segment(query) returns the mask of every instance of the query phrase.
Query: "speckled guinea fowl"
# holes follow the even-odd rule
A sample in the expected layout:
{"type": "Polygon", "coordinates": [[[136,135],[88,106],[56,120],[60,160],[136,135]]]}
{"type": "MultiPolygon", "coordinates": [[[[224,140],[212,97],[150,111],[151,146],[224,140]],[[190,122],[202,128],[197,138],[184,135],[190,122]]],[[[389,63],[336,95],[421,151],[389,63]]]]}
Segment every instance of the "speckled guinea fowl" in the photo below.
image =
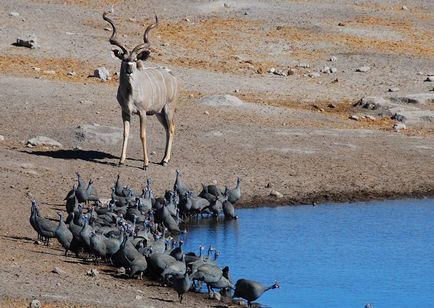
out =
{"type": "Polygon", "coordinates": [[[191,287],[191,281],[189,277],[187,270],[184,275],[178,275],[173,278],[173,283],[172,285],[174,290],[177,292],[179,301],[181,304],[183,300],[183,295],[189,291],[191,287]]]}
{"type": "Polygon", "coordinates": [[[44,240],[44,245],[48,245],[50,239],[55,237],[55,231],[57,228],[57,223],[41,216],[40,217],[39,209],[36,203],[35,202],[35,206],[32,216],[33,214],[32,220],[34,221],[36,229],[38,233],[44,240]]]}
{"type": "Polygon", "coordinates": [[[242,298],[246,300],[250,308],[252,302],[259,298],[263,293],[267,291],[273,289],[281,287],[277,282],[272,285],[267,287],[255,281],[246,279],[239,279],[235,285],[235,289],[233,297],[236,298],[242,298]]]}
{"type": "Polygon", "coordinates": [[[59,242],[65,250],[65,256],[66,256],[71,247],[71,244],[74,238],[71,232],[66,225],[63,220],[63,214],[62,212],[58,212],[59,219],[59,223],[55,231],[55,236],[59,242]]]}

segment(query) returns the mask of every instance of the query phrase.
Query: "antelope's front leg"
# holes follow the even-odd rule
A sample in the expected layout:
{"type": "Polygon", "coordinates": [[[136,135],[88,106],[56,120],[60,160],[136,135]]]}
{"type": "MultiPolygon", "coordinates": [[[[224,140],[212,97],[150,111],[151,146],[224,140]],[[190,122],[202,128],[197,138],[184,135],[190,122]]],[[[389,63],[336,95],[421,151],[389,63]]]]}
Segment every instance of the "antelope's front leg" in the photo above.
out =
{"type": "Polygon", "coordinates": [[[123,122],[123,140],[121,157],[119,163],[119,165],[121,165],[125,163],[126,157],[128,140],[129,136],[130,124],[130,116],[126,114],[122,114],[123,122]]]}
{"type": "Polygon", "coordinates": [[[143,169],[146,170],[149,164],[149,161],[147,153],[147,149],[146,132],[146,114],[144,115],[140,114],[140,138],[142,143],[143,149],[144,160],[143,161],[143,169]]]}

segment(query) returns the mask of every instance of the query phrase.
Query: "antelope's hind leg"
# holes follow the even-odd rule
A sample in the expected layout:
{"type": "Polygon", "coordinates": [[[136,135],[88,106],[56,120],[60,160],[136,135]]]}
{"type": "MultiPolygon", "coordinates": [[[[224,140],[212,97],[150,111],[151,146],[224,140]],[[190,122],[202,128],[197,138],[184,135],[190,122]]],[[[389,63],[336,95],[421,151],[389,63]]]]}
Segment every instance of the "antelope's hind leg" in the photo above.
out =
{"type": "Polygon", "coordinates": [[[163,110],[161,114],[157,114],[157,117],[160,122],[164,127],[166,132],[166,141],[165,154],[163,160],[161,161],[161,165],[166,166],[169,161],[171,158],[172,144],[175,131],[175,124],[173,120],[173,113],[168,113],[167,110],[167,105],[163,110]]]}

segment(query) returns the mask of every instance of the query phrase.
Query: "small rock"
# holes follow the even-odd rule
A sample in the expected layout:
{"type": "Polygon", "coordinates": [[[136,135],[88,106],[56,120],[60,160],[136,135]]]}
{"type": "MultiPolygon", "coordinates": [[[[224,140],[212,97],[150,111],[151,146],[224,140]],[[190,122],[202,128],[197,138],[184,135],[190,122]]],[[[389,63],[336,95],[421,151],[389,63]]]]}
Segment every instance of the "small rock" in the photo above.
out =
{"type": "Polygon", "coordinates": [[[86,274],[87,276],[96,277],[100,274],[99,273],[97,269],[92,269],[86,272],[86,274]]]}
{"type": "Polygon", "coordinates": [[[389,88],[388,91],[389,92],[398,92],[400,89],[397,87],[391,87],[393,88],[389,88]]]}
{"type": "Polygon", "coordinates": [[[224,5],[225,8],[229,8],[232,6],[230,4],[225,2],[224,5]]]}
{"type": "Polygon", "coordinates": [[[408,10],[407,6],[403,5],[401,8],[401,10],[408,10]]]}
{"type": "Polygon", "coordinates": [[[294,70],[290,68],[289,70],[288,68],[287,75],[288,76],[290,76],[295,74],[295,71],[294,70]]]}
{"type": "Polygon", "coordinates": [[[32,67],[32,69],[39,72],[40,70],[40,68],[36,67],[32,67]]]}
{"type": "Polygon", "coordinates": [[[45,74],[51,74],[52,75],[57,73],[53,70],[46,70],[42,72],[45,74]]]}
{"type": "Polygon", "coordinates": [[[139,295],[136,295],[135,298],[136,300],[140,300],[144,298],[143,297],[139,295]]]}
{"type": "Polygon", "coordinates": [[[365,115],[365,118],[370,119],[368,120],[375,121],[376,119],[376,118],[370,115],[365,115]]]}
{"type": "Polygon", "coordinates": [[[330,73],[336,73],[337,71],[338,70],[334,67],[331,67],[330,69],[330,73]]]}
{"type": "Polygon", "coordinates": [[[403,123],[396,123],[395,125],[394,123],[393,129],[397,132],[398,132],[402,129],[406,129],[406,125],[403,123]]]}
{"type": "Polygon", "coordinates": [[[234,89],[233,92],[235,93],[239,93],[241,91],[238,89],[234,89]]]}
{"type": "Polygon", "coordinates": [[[330,62],[337,62],[337,57],[335,56],[331,56],[329,59],[330,62]]]}
{"type": "Polygon", "coordinates": [[[57,274],[62,275],[66,274],[66,272],[60,268],[58,267],[54,267],[54,270],[53,268],[52,273],[56,273],[57,274]]]}
{"type": "Polygon", "coordinates": [[[20,14],[18,12],[12,11],[10,13],[9,11],[9,16],[14,17],[18,17],[20,14]]]}
{"type": "Polygon", "coordinates": [[[395,113],[396,114],[392,115],[391,119],[396,120],[402,122],[404,122],[406,119],[406,117],[401,114],[395,113]]]}
{"type": "Polygon", "coordinates": [[[111,33],[112,29],[111,27],[105,27],[104,30],[106,31],[110,31],[111,33]]]}
{"type": "Polygon", "coordinates": [[[282,70],[276,70],[272,73],[275,75],[282,76],[287,76],[286,72],[285,72],[282,70]]]}
{"type": "Polygon", "coordinates": [[[104,67],[100,67],[96,69],[95,68],[93,77],[99,78],[104,81],[110,80],[111,79],[109,71],[104,67]]]}
{"type": "Polygon", "coordinates": [[[328,73],[326,74],[330,73],[330,67],[326,66],[321,69],[321,73],[328,73]]]}
{"type": "Polygon", "coordinates": [[[41,241],[37,240],[35,242],[34,240],[34,245],[40,245],[43,243],[41,241]]]}
{"type": "Polygon", "coordinates": [[[317,78],[321,76],[319,72],[310,72],[312,73],[308,73],[307,76],[313,78],[317,78]]]}
{"type": "Polygon", "coordinates": [[[65,34],[70,35],[75,35],[75,33],[73,32],[65,32],[65,34]]]}
{"type": "Polygon", "coordinates": [[[336,108],[336,105],[332,103],[330,103],[329,105],[328,103],[328,108],[332,108],[332,109],[336,108]]]}
{"type": "Polygon", "coordinates": [[[273,73],[271,74],[275,73],[276,69],[273,67],[271,68],[266,72],[271,73],[273,73]]]}
{"type": "Polygon", "coordinates": [[[67,74],[67,76],[76,76],[76,73],[73,71],[68,71],[67,74]]]}
{"type": "Polygon", "coordinates": [[[351,115],[349,118],[349,119],[357,121],[359,120],[359,117],[356,115],[351,115]]]}
{"type": "Polygon", "coordinates": [[[192,21],[188,18],[183,19],[187,22],[188,22],[192,21]]]}
{"type": "Polygon", "coordinates": [[[2,135],[0,135],[0,141],[4,141],[5,139],[6,138],[2,135]]]}
{"type": "Polygon", "coordinates": [[[284,197],[283,196],[283,194],[275,190],[272,190],[269,195],[273,197],[280,198],[284,197]]]}
{"type": "Polygon", "coordinates": [[[418,74],[416,75],[423,75],[424,73],[420,71],[416,73],[418,74]]]}
{"type": "Polygon", "coordinates": [[[25,38],[18,38],[16,39],[16,43],[13,44],[16,46],[25,47],[33,49],[38,48],[39,46],[37,43],[37,39],[35,35],[31,34],[30,34],[25,38]]]}
{"type": "Polygon", "coordinates": [[[29,307],[32,308],[38,308],[42,307],[41,302],[39,300],[33,299],[35,300],[32,300],[29,307]]]}
{"type": "Polygon", "coordinates": [[[369,66],[363,66],[358,68],[357,67],[356,72],[367,72],[371,69],[370,68],[369,66]]]}
{"type": "Polygon", "coordinates": [[[427,76],[427,78],[423,81],[428,82],[434,82],[434,76],[427,76]]]}
{"type": "Polygon", "coordinates": [[[156,155],[156,153],[157,152],[153,151],[149,154],[152,155],[156,155]]]}
{"type": "Polygon", "coordinates": [[[297,67],[304,68],[310,68],[310,65],[306,63],[301,62],[297,64],[297,67]]]}
{"type": "Polygon", "coordinates": [[[340,23],[339,21],[338,26],[345,26],[345,24],[341,22],[340,23]]]}
{"type": "Polygon", "coordinates": [[[246,12],[245,10],[244,15],[247,16],[248,14],[247,10],[246,12]]]}
{"type": "Polygon", "coordinates": [[[266,186],[264,187],[267,188],[272,188],[272,186],[273,186],[271,182],[268,182],[266,186]]]}
{"type": "Polygon", "coordinates": [[[204,113],[205,115],[209,115],[210,114],[209,111],[206,110],[204,113]]]}

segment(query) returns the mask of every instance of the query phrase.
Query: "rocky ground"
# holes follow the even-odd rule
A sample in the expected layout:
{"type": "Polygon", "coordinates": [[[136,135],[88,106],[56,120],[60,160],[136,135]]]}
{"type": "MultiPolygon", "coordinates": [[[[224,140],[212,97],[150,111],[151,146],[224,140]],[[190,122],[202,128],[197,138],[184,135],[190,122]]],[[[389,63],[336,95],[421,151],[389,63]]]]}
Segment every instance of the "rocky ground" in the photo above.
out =
{"type": "MultiPolygon", "coordinates": [[[[74,182],[74,171],[80,171],[85,178],[92,178],[101,196],[108,197],[117,173],[134,188],[140,189],[148,177],[153,178],[155,191],[161,193],[173,185],[176,168],[182,171],[184,181],[197,192],[203,182],[234,186],[237,175],[241,178],[242,196],[241,206],[249,206],[392,198],[434,196],[434,56],[434,4],[429,0],[413,1],[405,5],[400,1],[326,1],[210,1],[138,1],[33,0],[14,2],[1,0],[0,19],[3,26],[0,30],[0,115],[1,189],[0,260],[1,306],[25,306],[35,297],[46,306],[142,306],[165,307],[177,306],[175,291],[154,286],[153,282],[130,281],[116,277],[111,267],[100,267],[99,277],[85,276],[92,265],[63,255],[59,245],[44,247],[33,244],[35,234],[28,222],[31,199],[39,200],[44,216],[55,217],[55,210],[63,208],[63,198],[74,182]],[[177,129],[172,160],[166,168],[159,165],[164,149],[164,132],[155,117],[148,120],[148,147],[151,154],[151,167],[143,172],[137,119],[133,119],[127,166],[117,167],[121,144],[121,116],[116,99],[118,60],[110,55],[109,32],[100,15],[113,4],[119,40],[130,46],[140,43],[144,28],[158,14],[161,25],[151,32],[152,53],[149,65],[170,66],[182,86],[176,114],[177,129]],[[19,38],[25,39],[33,33],[39,47],[33,49],[11,45],[19,38]],[[28,140],[43,135],[58,142],[61,146],[29,145],[28,140]],[[97,67],[107,67],[112,78],[106,82],[92,76],[97,67]],[[59,275],[51,272],[56,265],[65,272],[59,275]]],[[[215,301],[188,294],[185,306],[218,306],[215,301]]]]}

